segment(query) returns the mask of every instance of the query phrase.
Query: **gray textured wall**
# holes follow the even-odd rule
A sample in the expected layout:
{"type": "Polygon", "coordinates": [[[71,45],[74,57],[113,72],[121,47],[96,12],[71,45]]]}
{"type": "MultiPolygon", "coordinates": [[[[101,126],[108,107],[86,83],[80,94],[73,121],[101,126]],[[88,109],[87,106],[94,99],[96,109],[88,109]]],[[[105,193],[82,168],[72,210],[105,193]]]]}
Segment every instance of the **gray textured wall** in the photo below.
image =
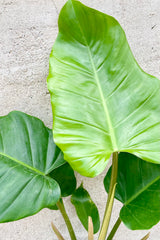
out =
{"type": "MultiPolygon", "coordinates": [[[[44,121],[47,126],[52,127],[52,116],[49,95],[46,86],[46,79],[48,71],[48,58],[57,33],[57,19],[60,9],[66,0],[0,0],[0,114],[4,115],[13,110],[20,110],[38,117],[44,121]]],[[[82,0],[83,3],[113,16],[117,18],[125,30],[131,48],[138,62],[144,70],[160,78],[160,0],[91,0],[82,0]]],[[[0,240],[57,240],[50,226],[52,220],[62,231],[66,240],[69,239],[63,220],[58,212],[53,212],[45,209],[36,215],[16,222],[10,223],[0,224],[0,240]]],[[[84,185],[90,192],[92,197],[98,206],[101,214],[102,215],[106,200],[106,195],[104,191],[102,182],[104,173],[98,177],[91,179],[83,178],[84,185]]],[[[144,236],[147,231],[130,231],[122,224],[114,240],[139,240],[144,236]]],[[[69,212],[72,217],[72,222],[76,228],[76,232],[79,240],[86,240],[87,236],[75,215],[75,212],[68,199],[66,199],[66,205],[69,212]]],[[[160,239],[160,223],[151,230],[151,235],[150,239],[155,240],[160,239]]],[[[119,202],[115,202],[115,210],[112,219],[111,226],[115,220],[121,206],[119,202]]],[[[79,183],[82,177],[78,175],[79,183]]]]}

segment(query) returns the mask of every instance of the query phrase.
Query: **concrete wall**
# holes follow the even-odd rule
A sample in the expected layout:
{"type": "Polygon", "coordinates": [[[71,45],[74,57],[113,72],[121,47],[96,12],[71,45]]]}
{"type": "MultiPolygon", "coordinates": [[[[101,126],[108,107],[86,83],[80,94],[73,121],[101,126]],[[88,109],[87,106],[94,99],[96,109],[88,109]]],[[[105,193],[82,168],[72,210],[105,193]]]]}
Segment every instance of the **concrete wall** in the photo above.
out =
{"type": "MultiPolygon", "coordinates": [[[[13,110],[20,110],[38,117],[44,121],[47,126],[52,127],[52,116],[49,95],[46,86],[46,79],[48,72],[48,60],[51,48],[57,35],[57,21],[58,13],[66,0],[0,0],[0,115],[4,115],[13,110]]],[[[113,16],[117,18],[123,27],[125,31],[132,50],[137,60],[144,70],[160,78],[160,0],[91,0],[82,0],[83,3],[113,16]]],[[[52,221],[60,228],[64,235],[65,239],[69,240],[69,237],[63,221],[59,213],[45,209],[36,215],[16,222],[0,224],[0,240],[57,240],[51,229],[50,222],[52,221]]],[[[102,182],[105,172],[99,176],[93,179],[89,179],[78,176],[79,182],[83,179],[84,185],[90,192],[93,199],[97,204],[102,215],[106,200],[106,195],[104,191],[102,182]]],[[[130,231],[122,224],[114,240],[139,240],[149,231],[130,231]]],[[[66,199],[66,206],[68,211],[72,217],[72,221],[76,229],[76,233],[79,240],[86,240],[87,236],[76,217],[75,212],[68,199],[66,199]]],[[[151,235],[150,239],[155,240],[160,239],[160,223],[151,230],[151,235]]],[[[115,205],[115,209],[111,224],[116,220],[121,205],[116,200],[115,205]]]]}

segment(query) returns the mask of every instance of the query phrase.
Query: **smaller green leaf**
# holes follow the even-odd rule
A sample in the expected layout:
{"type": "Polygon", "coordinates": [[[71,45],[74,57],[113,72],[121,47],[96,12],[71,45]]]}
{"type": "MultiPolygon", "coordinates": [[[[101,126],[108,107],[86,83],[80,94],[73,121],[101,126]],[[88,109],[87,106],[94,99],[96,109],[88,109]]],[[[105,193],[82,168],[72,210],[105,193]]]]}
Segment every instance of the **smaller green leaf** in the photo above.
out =
{"type": "Polygon", "coordinates": [[[56,204],[50,207],[49,208],[49,209],[54,210],[59,210],[56,204]]]}
{"type": "MultiPolygon", "coordinates": [[[[68,163],[66,163],[61,166],[53,170],[49,175],[51,177],[59,184],[61,191],[61,196],[64,197],[71,195],[74,191],[76,187],[76,180],[73,169],[72,169],[68,163]]],[[[63,160],[63,155],[61,151],[62,158],[63,160]]]]}
{"type": "Polygon", "coordinates": [[[78,216],[82,224],[87,231],[88,231],[88,217],[90,216],[92,219],[94,231],[94,234],[98,232],[100,225],[99,215],[98,210],[96,206],[92,200],[88,192],[84,189],[82,185],[72,194],[71,199],[72,204],[74,205],[78,216]]]}
{"type": "MultiPolygon", "coordinates": [[[[147,162],[131,154],[127,153],[120,153],[118,163],[118,170],[117,185],[115,194],[115,198],[122,202],[124,204],[120,212],[120,217],[123,222],[129,229],[136,230],[145,229],[149,229],[160,221],[160,165],[147,162]]],[[[107,192],[108,192],[110,181],[111,172],[111,168],[110,168],[104,180],[104,185],[107,192]]]]}

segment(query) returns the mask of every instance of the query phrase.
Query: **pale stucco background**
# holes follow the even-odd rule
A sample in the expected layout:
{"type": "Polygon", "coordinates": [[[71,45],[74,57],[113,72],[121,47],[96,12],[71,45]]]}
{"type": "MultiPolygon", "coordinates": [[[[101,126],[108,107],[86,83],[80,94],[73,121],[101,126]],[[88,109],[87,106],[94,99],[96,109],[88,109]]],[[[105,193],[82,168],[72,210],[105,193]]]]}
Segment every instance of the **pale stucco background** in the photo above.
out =
{"type": "MultiPolygon", "coordinates": [[[[60,9],[66,0],[0,0],[0,115],[8,114],[12,110],[19,110],[38,117],[44,121],[47,126],[52,127],[52,116],[49,95],[46,86],[46,79],[48,72],[48,60],[51,48],[55,40],[57,33],[57,20],[60,9]]],[[[138,62],[144,70],[160,78],[160,0],[91,0],[82,0],[83,3],[113,16],[117,18],[125,30],[131,48],[138,62]]],[[[0,240],[56,240],[56,237],[52,231],[50,224],[51,220],[60,228],[66,240],[70,239],[69,238],[65,225],[58,211],[55,212],[45,209],[36,215],[22,220],[10,223],[0,224],[0,240]]],[[[104,173],[93,179],[89,179],[78,176],[79,182],[83,179],[84,185],[89,191],[92,198],[98,206],[101,217],[103,212],[107,196],[104,190],[102,180],[103,182],[104,173]]],[[[114,240],[139,240],[149,231],[130,231],[122,224],[117,233],[114,240]]],[[[76,216],[75,211],[68,198],[66,201],[66,207],[69,214],[72,218],[72,222],[75,227],[78,240],[83,240],[87,239],[87,235],[76,216]]],[[[151,230],[150,240],[160,240],[160,223],[151,230]]],[[[110,228],[116,220],[121,204],[116,201],[110,228]]]]}

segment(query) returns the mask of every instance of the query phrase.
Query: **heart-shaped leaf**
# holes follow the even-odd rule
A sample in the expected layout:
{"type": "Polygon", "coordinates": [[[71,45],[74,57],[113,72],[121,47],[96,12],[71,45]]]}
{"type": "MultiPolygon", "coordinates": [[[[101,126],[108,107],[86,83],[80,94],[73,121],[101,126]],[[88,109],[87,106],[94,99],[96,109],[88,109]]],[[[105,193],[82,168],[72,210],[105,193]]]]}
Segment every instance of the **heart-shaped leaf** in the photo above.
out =
{"type": "Polygon", "coordinates": [[[84,175],[93,177],[103,171],[111,154],[118,151],[133,153],[143,159],[160,164],[160,81],[156,78],[145,73],[139,66],[133,56],[126,39],[125,33],[117,21],[112,17],[85,6],[79,2],[74,0],[68,0],[61,12],[59,18],[59,33],[50,56],[50,67],[48,79],[48,88],[51,94],[51,100],[53,108],[53,126],[54,138],[56,143],[64,153],[64,158],[71,164],[72,168],[84,175]]]}
{"type": "MultiPolygon", "coordinates": [[[[127,227],[133,230],[138,229],[149,229],[160,221],[160,165],[151,163],[144,161],[137,157],[131,154],[127,153],[119,153],[118,169],[118,173],[117,184],[115,195],[116,198],[124,204],[120,212],[120,217],[121,219],[127,227]]],[[[111,172],[111,168],[110,168],[104,180],[105,188],[108,193],[109,188],[111,172]]]]}
{"type": "Polygon", "coordinates": [[[41,210],[42,208],[54,206],[60,197],[60,189],[58,183],[52,178],[47,175],[65,163],[63,156],[59,148],[54,144],[53,139],[52,131],[46,127],[44,125],[41,120],[23,113],[14,111],[6,116],[0,117],[0,222],[14,221],[34,214],[41,210]]]}
{"type": "Polygon", "coordinates": [[[72,194],[71,199],[72,204],[74,205],[78,216],[82,224],[87,231],[88,231],[88,222],[89,216],[92,218],[94,233],[97,233],[99,229],[100,225],[100,222],[98,210],[96,206],[92,200],[88,192],[84,189],[82,185],[72,194]]]}

